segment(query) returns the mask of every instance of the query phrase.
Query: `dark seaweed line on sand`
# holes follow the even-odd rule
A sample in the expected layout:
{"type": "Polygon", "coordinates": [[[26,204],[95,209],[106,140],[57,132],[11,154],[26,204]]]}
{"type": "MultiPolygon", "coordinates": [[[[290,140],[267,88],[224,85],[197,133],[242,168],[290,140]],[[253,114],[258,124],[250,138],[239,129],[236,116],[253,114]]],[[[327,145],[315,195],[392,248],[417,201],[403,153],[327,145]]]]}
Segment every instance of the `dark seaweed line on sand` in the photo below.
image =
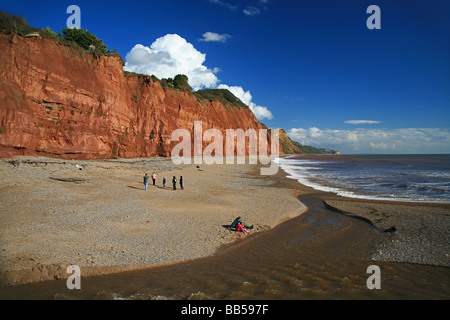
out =
{"type": "Polygon", "coordinates": [[[379,228],[369,219],[343,211],[328,204],[324,201],[323,202],[325,208],[331,211],[353,218],[361,220],[367,223],[378,230],[382,232],[389,233],[396,232],[397,230],[395,226],[390,227],[390,228],[383,230],[379,228]]]}

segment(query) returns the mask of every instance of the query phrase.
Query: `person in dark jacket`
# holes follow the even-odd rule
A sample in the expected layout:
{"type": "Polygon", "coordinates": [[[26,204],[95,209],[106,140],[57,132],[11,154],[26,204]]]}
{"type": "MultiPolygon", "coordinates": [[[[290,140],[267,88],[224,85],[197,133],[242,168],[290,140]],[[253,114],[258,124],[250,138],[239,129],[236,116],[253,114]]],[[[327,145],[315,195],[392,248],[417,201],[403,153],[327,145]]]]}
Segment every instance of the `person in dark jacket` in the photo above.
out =
{"type": "Polygon", "coordinates": [[[180,176],[180,180],[179,181],[181,190],[184,190],[183,183],[183,178],[184,177],[180,176]]]}
{"type": "Polygon", "coordinates": [[[143,178],[144,182],[143,180],[144,185],[144,189],[147,190],[148,187],[149,175],[146,173],[143,178]]]}
{"type": "Polygon", "coordinates": [[[176,186],[177,180],[175,176],[174,175],[172,180],[173,186],[173,190],[176,190],[176,186]]]}
{"type": "Polygon", "coordinates": [[[235,227],[239,224],[243,226],[244,228],[249,229],[253,229],[253,225],[251,226],[244,225],[242,221],[240,216],[236,218],[230,226],[230,228],[237,228],[235,227]]]}

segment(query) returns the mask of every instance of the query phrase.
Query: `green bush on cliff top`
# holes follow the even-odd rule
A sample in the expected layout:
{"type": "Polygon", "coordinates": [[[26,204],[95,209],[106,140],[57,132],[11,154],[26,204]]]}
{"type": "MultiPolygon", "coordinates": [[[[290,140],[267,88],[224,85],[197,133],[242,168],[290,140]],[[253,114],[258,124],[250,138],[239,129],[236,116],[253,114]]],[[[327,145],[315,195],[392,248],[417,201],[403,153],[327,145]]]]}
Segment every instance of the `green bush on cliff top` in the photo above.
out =
{"type": "Polygon", "coordinates": [[[108,50],[106,45],[92,33],[85,29],[75,29],[63,28],[61,33],[56,33],[48,27],[41,29],[30,26],[23,17],[16,16],[0,11],[0,30],[9,33],[16,33],[20,35],[26,35],[30,33],[39,33],[40,36],[57,39],[64,44],[70,45],[74,44],[83,49],[98,55],[111,54],[119,55],[115,50],[113,51],[108,50]]]}
{"type": "Polygon", "coordinates": [[[41,30],[40,33],[41,36],[50,38],[57,39],[58,37],[57,33],[53,32],[50,28],[50,27],[47,26],[46,28],[41,30]]]}
{"type": "Polygon", "coordinates": [[[85,29],[77,29],[75,28],[71,29],[67,28],[63,28],[62,33],[58,33],[58,38],[64,41],[68,41],[76,43],[80,47],[85,50],[93,52],[97,54],[110,54],[111,52],[103,42],[103,41],[96,36],[85,29]]]}
{"type": "MultiPolygon", "coordinates": [[[[178,74],[173,78],[164,78],[160,80],[158,80],[163,88],[174,88],[191,92],[192,90],[188,82],[188,78],[186,75],[182,74],[178,74]]],[[[152,78],[153,80],[153,75],[152,78]]]]}
{"type": "Polygon", "coordinates": [[[201,100],[217,101],[221,102],[225,106],[235,106],[239,108],[239,109],[248,108],[243,102],[227,89],[205,89],[194,92],[194,96],[201,100]]]}
{"type": "Polygon", "coordinates": [[[25,19],[25,18],[12,15],[9,14],[5,12],[0,12],[0,30],[7,32],[14,32],[23,35],[25,35],[32,32],[38,32],[41,30],[40,29],[29,26],[25,19]]]}

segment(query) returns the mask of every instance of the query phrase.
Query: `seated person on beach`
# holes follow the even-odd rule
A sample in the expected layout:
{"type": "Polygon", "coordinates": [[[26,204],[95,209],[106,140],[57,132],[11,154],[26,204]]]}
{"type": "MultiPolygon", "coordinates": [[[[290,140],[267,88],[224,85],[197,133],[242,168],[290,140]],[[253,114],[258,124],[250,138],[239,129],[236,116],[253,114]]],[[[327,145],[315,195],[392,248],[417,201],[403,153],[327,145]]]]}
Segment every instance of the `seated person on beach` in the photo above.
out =
{"type": "Polygon", "coordinates": [[[243,224],[237,223],[236,226],[236,231],[239,232],[243,232],[245,235],[249,232],[241,225],[243,224]]]}
{"type": "Polygon", "coordinates": [[[244,228],[249,229],[253,229],[253,225],[251,226],[244,225],[241,220],[241,217],[240,216],[236,218],[230,226],[230,228],[236,228],[236,229],[238,232],[237,227],[238,224],[243,225],[244,228]]]}

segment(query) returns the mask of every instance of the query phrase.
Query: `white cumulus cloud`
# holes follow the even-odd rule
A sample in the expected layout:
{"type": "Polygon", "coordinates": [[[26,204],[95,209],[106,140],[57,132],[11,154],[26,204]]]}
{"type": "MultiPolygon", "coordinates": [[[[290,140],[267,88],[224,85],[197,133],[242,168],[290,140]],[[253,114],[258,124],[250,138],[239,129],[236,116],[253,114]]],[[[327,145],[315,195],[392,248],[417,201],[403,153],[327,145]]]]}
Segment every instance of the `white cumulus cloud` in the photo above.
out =
{"type": "MultiPolygon", "coordinates": [[[[154,75],[159,78],[172,78],[179,74],[185,74],[188,78],[189,84],[194,91],[205,88],[212,88],[227,89],[231,92],[250,108],[258,120],[266,119],[273,120],[273,115],[267,107],[257,105],[252,102],[252,95],[239,86],[230,86],[223,84],[218,85],[219,81],[216,75],[220,70],[219,68],[210,69],[203,65],[207,56],[195,49],[193,45],[189,43],[183,38],[176,34],[169,34],[159,38],[148,47],[141,44],[136,44],[126,56],[126,62],[124,68],[127,71],[150,75],[154,75]]],[[[207,34],[204,38],[215,39],[221,39],[216,35],[207,34]]]]}
{"type": "Polygon", "coordinates": [[[126,62],[123,70],[144,74],[153,75],[159,78],[172,78],[178,74],[184,74],[188,76],[189,83],[194,90],[205,88],[215,87],[219,81],[215,74],[216,68],[212,70],[203,65],[206,59],[206,55],[195,49],[193,45],[177,34],[167,34],[153,42],[150,47],[145,46],[141,44],[136,44],[126,56],[126,62]]]}
{"type": "Polygon", "coordinates": [[[248,105],[250,109],[258,120],[266,119],[271,120],[273,119],[273,115],[267,107],[259,106],[252,102],[252,96],[249,91],[245,91],[242,87],[238,86],[230,86],[222,84],[217,87],[220,89],[227,89],[243,102],[244,104],[248,105]]]}
{"type": "Polygon", "coordinates": [[[450,132],[448,129],[434,128],[411,128],[389,129],[366,129],[344,130],[322,129],[313,127],[308,129],[302,128],[293,128],[288,131],[288,135],[292,140],[297,141],[305,145],[327,148],[338,150],[344,153],[388,153],[392,154],[396,153],[401,154],[410,153],[414,154],[419,153],[450,153],[450,132]]]}
{"type": "Polygon", "coordinates": [[[207,32],[202,35],[204,37],[199,41],[212,42],[218,42],[225,43],[230,37],[231,39],[231,35],[227,34],[220,34],[212,32],[207,32]]]}

